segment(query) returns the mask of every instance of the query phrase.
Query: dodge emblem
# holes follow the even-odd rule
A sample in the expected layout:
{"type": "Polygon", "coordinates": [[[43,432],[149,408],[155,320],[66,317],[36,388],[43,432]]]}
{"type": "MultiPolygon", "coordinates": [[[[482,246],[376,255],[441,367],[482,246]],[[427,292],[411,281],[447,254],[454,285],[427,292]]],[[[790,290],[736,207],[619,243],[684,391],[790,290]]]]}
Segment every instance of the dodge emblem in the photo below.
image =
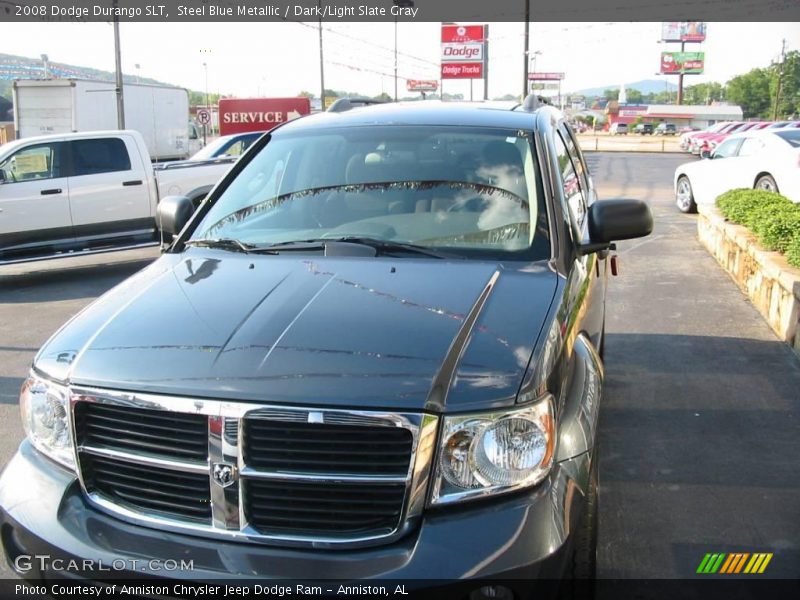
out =
{"type": "Polygon", "coordinates": [[[227,487],[234,483],[236,479],[236,467],[226,463],[214,463],[212,472],[213,480],[222,487],[227,487]]]}

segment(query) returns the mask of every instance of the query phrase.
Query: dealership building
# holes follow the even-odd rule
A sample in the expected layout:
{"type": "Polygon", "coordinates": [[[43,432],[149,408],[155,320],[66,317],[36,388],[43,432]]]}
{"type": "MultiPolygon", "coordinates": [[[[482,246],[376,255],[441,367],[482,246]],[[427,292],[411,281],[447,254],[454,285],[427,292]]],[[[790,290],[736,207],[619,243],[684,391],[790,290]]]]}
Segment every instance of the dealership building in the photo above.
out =
{"type": "Polygon", "coordinates": [[[641,118],[641,122],[657,124],[661,122],[674,123],[677,127],[690,126],[702,129],[721,121],[743,121],[743,113],[741,107],[736,105],[716,103],[709,105],[678,105],[666,104],[644,105],[621,105],[613,101],[608,103],[606,110],[609,125],[616,122],[630,124],[641,118]]]}

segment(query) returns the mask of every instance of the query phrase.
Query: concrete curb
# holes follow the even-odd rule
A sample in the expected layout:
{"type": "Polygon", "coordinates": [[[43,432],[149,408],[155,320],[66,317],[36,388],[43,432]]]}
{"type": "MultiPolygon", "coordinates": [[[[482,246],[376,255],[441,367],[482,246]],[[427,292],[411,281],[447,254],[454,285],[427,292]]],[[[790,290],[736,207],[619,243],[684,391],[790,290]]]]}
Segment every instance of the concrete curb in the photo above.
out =
{"type": "Polygon", "coordinates": [[[714,205],[698,205],[697,229],[699,240],[729,274],[752,302],[778,336],[789,344],[800,358],[800,270],[792,267],[780,253],[767,251],[760,247],[751,232],[745,227],[727,222],[714,205]]]}

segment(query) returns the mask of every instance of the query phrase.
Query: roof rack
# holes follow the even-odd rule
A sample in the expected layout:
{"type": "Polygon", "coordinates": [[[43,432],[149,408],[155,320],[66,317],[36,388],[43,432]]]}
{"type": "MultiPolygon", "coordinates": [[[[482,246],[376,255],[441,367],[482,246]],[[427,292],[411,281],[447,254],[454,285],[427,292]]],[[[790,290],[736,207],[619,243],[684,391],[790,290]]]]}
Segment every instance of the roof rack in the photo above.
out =
{"type": "Polygon", "coordinates": [[[511,110],[515,110],[520,107],[527,112],[532,112],[538,109],[542,105],[551,105],[549,99],[543,96],[535,94],[529,94],[524,100],[521,105],[517,105],[511,110]]]}
{"type": "Polygon", "coordinates": [[[366,98],[340,98],[331,104],[331,105],[326,112],[343,112],[348,111],[354,108],[378,104],[385,104],[385,101],[366,98]]]}

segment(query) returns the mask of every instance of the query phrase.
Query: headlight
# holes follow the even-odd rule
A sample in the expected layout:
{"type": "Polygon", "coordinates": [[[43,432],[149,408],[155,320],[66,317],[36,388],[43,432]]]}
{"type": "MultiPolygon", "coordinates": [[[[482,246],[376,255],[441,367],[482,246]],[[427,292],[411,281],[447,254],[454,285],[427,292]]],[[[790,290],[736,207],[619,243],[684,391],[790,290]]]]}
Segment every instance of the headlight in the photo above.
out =
{"type": "Polygon", "coordinates": [[[20,398],[20,407],[24,429],[32,444],[41,452],[67,468],[75,470],[75,461],[69,419],[69,394],[66,388],[31,374],[22,386],[20,398]]]}
{"type": "Polygon", "coordinates": [[[472,498],[511,491],[534,485],[542,480],[549,472],[553,462],[555,438],[552,396],[548,396],[527,407],[505,412],[445,417],[436,468],[432,504],[444,504],[472,498]]]}

